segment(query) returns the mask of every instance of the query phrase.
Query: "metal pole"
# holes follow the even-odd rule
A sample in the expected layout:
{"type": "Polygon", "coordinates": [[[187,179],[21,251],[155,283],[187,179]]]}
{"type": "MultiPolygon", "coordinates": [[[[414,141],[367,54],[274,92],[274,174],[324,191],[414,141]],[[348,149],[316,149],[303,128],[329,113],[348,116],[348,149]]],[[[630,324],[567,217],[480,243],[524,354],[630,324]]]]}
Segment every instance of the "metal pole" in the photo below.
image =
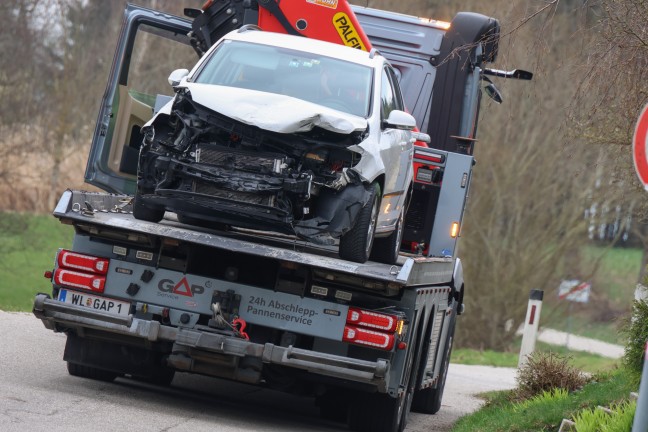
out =
{"type": "Polygon", "coordinates": [[[636,409],[633,424],[632,432],[648,432],[648,343],[647,341],[644,356],[644,363],[639,391],[639,397],[637,401],[636,409]]]}
{"type": "Polygon", "coordinates": [[[519,357],[518,368],[525,364],[528,356],[534,351],[538,330],[543,297],[543,291],[533,289],[530,293],[521,346],[519,357]]]}

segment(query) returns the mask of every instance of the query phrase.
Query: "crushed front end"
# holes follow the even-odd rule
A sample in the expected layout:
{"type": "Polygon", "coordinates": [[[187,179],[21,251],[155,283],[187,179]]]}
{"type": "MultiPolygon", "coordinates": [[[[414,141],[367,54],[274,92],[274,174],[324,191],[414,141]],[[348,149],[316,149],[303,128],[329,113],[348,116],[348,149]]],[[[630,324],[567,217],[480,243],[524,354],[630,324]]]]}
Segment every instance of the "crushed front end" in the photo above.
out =
{"type": "Polygon", "coordinates": [[[168,113],[161,112],[143,131],[145,138],[140,154],[138,174],[138,198],[144,205],[160,208],[199,219],[257,229],[266,229],[295,235],[313,242],[327,243],[350,229],[359,210],[366,204],[369,194],[360,177],[353,169],[360,159],[360,154],[351,150],[366,137],[367,131],[358,130],[344,135],[318,126],[302,132],[282,133],[268,130],[227,117],[196,102],[188,89],[180,89],[168,113]]]}

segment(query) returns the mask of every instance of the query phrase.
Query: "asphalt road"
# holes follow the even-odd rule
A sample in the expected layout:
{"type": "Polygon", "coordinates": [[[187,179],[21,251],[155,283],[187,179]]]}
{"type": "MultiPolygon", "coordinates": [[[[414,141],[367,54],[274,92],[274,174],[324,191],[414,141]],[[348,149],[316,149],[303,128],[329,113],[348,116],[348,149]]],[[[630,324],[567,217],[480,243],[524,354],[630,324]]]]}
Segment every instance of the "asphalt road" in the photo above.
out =
{"type": "MultiPolygon", "coordinates": [[[[159,388],[128,379],[118,379],[113,383],[105,383],[69,376],[62,358],[66,336],[48,331],[33,315],[25,313],[9,313],[0,311],[0,330],[3,342],[0,353],[0,430],[8,432],[15,431],[71,432],[76,431],[193,431],[315,431],[328,432],[346,430],[342,425],[321,420],[312,400],[226,381],[185,374],[177,374],[170,388],[159,388]]],[[[479,392],[514,387],[514,369],[456,365],[450,367],[443,405],[440,414],[432,415],[411,414],[407,432],[436,432],[449,431],[451,426],[460,416],[478,409],[482,401],[472,396],[479,392]]]]}

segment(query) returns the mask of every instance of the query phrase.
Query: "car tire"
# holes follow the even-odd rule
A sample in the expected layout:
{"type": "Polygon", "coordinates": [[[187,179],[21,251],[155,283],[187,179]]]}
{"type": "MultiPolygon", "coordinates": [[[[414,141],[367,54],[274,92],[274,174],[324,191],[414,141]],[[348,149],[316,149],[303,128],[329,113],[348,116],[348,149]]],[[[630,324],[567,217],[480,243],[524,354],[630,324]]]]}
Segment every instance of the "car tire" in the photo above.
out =
{"type": "Polygon", "coordinates": [[[403,213],[401,213],[394,230],[388,237],[380,238],[375,238],[371,254],[371,260],[387,264],[396,264],[400,252],[403,233],[403,213]]]}
{"type": "Polygon", "coordinates": [[[73,376],[91,379],[101,381],[108,382],[112,382],[117,378],[118,374],[113,372],[100,369],[75,363],[69,362],[68,360],[67,365],[68,373],[73,376]]]}
{"type": "Polygon", "coordinates": [[[158,222],[162,220],[165,212],[164,208],[153,208],[145,205],[142,201],[140,193],[139,192],[134,195],[132,206],[133,208],[133,214],[136,219],[141,220],[152,222],[158,222]]]}
{"type": "Polygon", "coordinates": [[[371,252],[380,202],[380,187],[376,182],[368,187],[370,195],[366,205],[361,209],[352,228],[340,238],[339,249],[339,256],[343,259],[355,262],[364,263],[369,259],[371,252]]]}

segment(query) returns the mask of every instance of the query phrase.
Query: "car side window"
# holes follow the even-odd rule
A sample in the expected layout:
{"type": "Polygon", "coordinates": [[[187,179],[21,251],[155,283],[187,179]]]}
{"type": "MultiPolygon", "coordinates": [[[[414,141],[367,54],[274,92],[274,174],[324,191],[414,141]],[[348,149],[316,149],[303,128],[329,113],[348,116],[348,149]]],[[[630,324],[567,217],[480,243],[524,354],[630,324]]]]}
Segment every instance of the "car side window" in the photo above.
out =
{"type": "Polygon", "coordinates": [[[381,116],[383,121],[387,119],[392,110],[403,110],[403,105],[397,81],[393,72],[390,68],[386,67],[382,69],[381,90],[381,116]]]}

